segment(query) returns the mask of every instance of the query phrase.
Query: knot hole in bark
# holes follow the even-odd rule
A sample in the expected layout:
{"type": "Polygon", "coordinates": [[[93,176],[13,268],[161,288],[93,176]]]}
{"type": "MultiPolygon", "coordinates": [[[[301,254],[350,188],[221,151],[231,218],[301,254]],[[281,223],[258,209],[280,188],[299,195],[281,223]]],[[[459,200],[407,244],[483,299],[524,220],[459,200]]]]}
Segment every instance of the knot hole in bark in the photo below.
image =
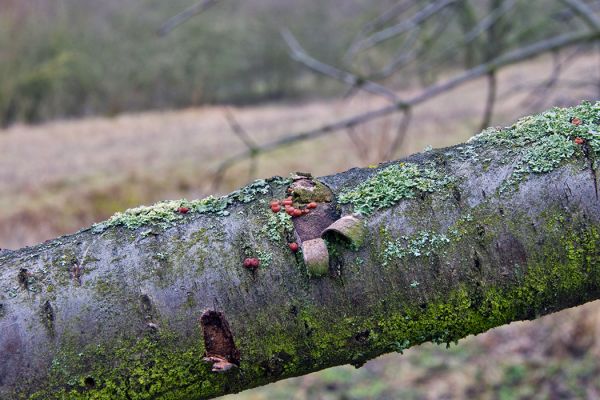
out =
{"type": "Polygon", "coordinates": [[[220,312],[212,310],[207,310],[202,315],[200,319],[201,328],[202,328],[205,347],[205,360],[213,363],[213,372],[228,370],[232,365],[239,366],[240,362],[240,354],[235,345],[229,325],[223,314],[220,312]]]}
{"type": "Polygon", "coordinates": [[[17,279],[19,284],[25,289],[27,289],[29,285],[29,277],[30,275],[27,269],[23,268],[21,268],[18,274],[18,275],[17,279]]]}
{"type": "Polygon", "coordinates": [[[49,300],[44,302],[41,308],[41,316],[43,325],[46,327],[52,337],[54,334],[54,329],[55,313],[53,308],[49,300]]]}

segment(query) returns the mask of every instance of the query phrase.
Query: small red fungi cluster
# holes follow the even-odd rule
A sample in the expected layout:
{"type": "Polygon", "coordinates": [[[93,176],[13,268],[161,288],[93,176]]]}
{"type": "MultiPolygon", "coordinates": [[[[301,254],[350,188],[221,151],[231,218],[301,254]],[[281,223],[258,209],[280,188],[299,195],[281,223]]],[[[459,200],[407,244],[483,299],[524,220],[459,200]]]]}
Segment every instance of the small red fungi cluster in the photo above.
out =
{"type": "Polygon", "coordinates": [[[576,137],[574,140],[575,143],[579,145],[581,145],[585,143],[585,140],[584,139],[580,137],[576,137]]]}
{"type": "Polygon", "coordinates": [[[296,252],[298,251],[299,247],[299,245],[295,242],[291,242],[293,243],[289,243],[288,245],[291,251],[295,253],[296,252]]]}
{"type": "Polygon", "coordinates": [[[260,261],[258,258],[252,257],[248,257],[250,258],[245,258],[243,264],[244,267],[253,271],[257,269],[260,265],[260,261]]]}
{"type": "Polygon", "coordinates": [[[188,207],[182,206],[177,209],[177,212],[182,214],[186,214],[191,210],[188,207]]]}
{"type": "Polygon", "coordinates": [[[283,200],[272,200],[270,203],[270,207],[273,212],[276,213],[280,212],[283,209],[289,215],[293,217],[299,217],[309,213],[311,209],[315,209],[317,206],[317,202],[311,202],[304,206],[305,207],[299,206],[294,207],[292,197],[290,196],[283,200]]]}
{"type": "Polygon", "coordinates": [[[572,117],[570,120],[570,121],[573,125],[578,126],[582,124],[582,120],[580,118],[576,117],[572,117]]]}

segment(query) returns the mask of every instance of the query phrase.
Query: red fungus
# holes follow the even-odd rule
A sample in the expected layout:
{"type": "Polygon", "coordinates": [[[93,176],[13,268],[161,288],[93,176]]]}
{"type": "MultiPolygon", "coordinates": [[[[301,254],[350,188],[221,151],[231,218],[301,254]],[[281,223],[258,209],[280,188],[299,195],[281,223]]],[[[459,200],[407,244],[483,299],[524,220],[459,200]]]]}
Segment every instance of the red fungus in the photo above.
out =
{"type": "Polygon", "coordinates": [[[293,209],[292,214],[290,214],[294,217],[298,217],[302,215],[303,213],[303,211],[299,209],[293,209]]]}
{"type": "Polygon", "coordinates": [[[179,207],[177,211],[182,214],[186,214],[191,210],[187,207],[183,206],[181,207],[179,207]]]}
{"type": "Polygon", "coordinates": [[[585,143],[585,140],[584,139],[580,137],[576,137],[574,140],[575,143],[579,145],[581,145],[585,143]]]}
{"type": "Polygon", "coordinates": [[[287,200],[283,200],[283,202],[282,202],[284,206],[291,206],[293,203],[294,202],[290,199],[285,199],[287,200]]]}
{"type": "Polygon", "coordinates": [[[306,207],[309,209],[313,209],[317,208],[317,203],[315,202],[310,202],[306,207]]]}
{"type": "Polygon", "coordinates": [[[577,117],[573,117],[570,122],[574,125],[576,125],[577,126],[582,124],[582,120],[581,119],[577,117]]]}
{"type": "Polygon", "coordinates": [[[270,206],[272,207],[276,205],[280,205],[280,201],[278,200],[273,200],[270,202],[270,206]]]}
{"type": "Polygon", "coordinates": [[[291,242],[293,243],[289,243],[289,247],[292,252],[294,252],[294,253],[298,251],[299,247],[297,243],[295,242],[291,242]]]}
{"type": "Polygon", "coordinates": [[[281,207],[277,204],[271,206],[271,210],[275,213],[277,213],[281,211],[281,207]]]}
{"type": "Polygon", "coordinates": [[[259,259],[254,257],[250,257],[245,259],[244,258],[243,266],[246,268],[253,270],[259,267],[260,263],[259,259]]]}

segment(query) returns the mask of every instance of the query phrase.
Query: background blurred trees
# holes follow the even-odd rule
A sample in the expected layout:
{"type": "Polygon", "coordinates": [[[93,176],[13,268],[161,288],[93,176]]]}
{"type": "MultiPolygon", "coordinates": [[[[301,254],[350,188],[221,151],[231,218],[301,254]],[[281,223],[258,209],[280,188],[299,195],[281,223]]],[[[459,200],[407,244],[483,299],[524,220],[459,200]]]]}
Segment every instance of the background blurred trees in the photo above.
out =
{"type": "Polygon", "coordinates": [[[287,47],[278,34],[281,28],[291,29],[312,56],[327,63],[344,62],[365,77],[382,80],[393,89],[406,88],[416,81],[428,85],[448,69],[462,69],[478,64],[497,54],[552,35],[577,29],[583,22],[561,1],[529,1],[507,0],[468,1],[379,0],[367,1],[272,0],[222,1],[210,10],[210,15],[203,15],[160,39],[155,31],[167,18],[194,3],[186,0],[163,1],[155,0],[108,0],[100,2],[91,0],[0,0],[0,122],[6,124],[16,121],[34,122],[52,118],[99,114],[113,114],[134,110],[181,107],[222,102],[242,104],[268,100],[330,95],[340,88],[335,83],[302,70],[289,58],[287,47]],[[376,47],[367,46],[374,33],[393,27],[419,13],[429,2],[442,10],[425,17],[419,27],[383,41],[376,47]],[[490,29],[480,26],[487,17],[490,29]]]}

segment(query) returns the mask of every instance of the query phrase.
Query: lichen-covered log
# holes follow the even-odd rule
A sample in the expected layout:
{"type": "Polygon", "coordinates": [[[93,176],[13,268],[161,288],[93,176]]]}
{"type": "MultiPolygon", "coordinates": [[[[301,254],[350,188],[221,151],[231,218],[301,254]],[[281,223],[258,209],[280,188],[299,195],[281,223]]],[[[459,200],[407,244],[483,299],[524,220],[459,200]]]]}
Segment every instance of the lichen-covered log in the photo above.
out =
{"type": "Polygon", "coordinates": [[[181,200],[130,210],[92,228],[30,248],[0,252],[0,399],[200,399],[230,393],[339,364],[351,363],[358,366],[377,355],[404,349],[423,342],[449,343],[515,320],[528,319],[600,298],[600,211],[596,158],[600,152],[600,103],[585,103],[570,109],[555,109],[520,121],[506,129],[488,129],[466,144],[416,155],[404,160],[316,179],[301,173],[292,178],[258,181],[225,197],[191,201],[181,200]],[[303,243],[320,240],[322,231],[326,247],[302,253],[303,243]],[[322,257],[328,258],[329,266],[322,275],[322,257]]]}

